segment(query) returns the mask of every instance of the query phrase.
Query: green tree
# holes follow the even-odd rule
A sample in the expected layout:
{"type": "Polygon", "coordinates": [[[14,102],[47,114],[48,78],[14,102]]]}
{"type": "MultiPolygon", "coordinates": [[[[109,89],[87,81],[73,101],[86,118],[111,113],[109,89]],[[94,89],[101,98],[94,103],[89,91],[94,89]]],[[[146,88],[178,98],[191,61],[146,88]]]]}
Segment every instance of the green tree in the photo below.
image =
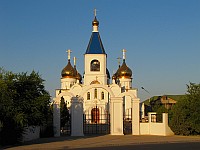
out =
{"type": "Polygon", "coordinates": [[[186,97],[182,100],[177,102],[175,106],[172,109],[172,115],[173,113],[172,119],[170,125],[175,134],[184,135],[199,135],[200,133],[200,84],[190,83],[191,84],[187,85],[187,92],[186,97]]]}
{"type": "Polygon", "coordinates": [[[60,116],[61,114],[60,118],[60,122],[61,128],[63,128],[69,120],[69,112],[67,108],[67,106],[63,97],[61,97],[60,108],[60,116]]]}
{"type": "Polygon", "coordinates": [[[0,121],[2,125],[0,137],[0,144],[4,145],[7,144],[14,144],[15,142],[20,140],[23,130],[23,128],[20,123],[24,122],[21,120],[19,120],[23,118],[18,117],[20,112],[17,112],[14,106],[14,95],[16,94],[16,90],[12,87],[14,87],[15,76],[16,77],[12,72],[5,71],[4,69],[0,68],[0,111],[0,121]]]}
{"type": "Polygon", "coordinates": [[[44,81],[38,74],[33,71],[30,75],[27,75],[27,73],[23,73],[17,74],[16,81],[15,83],[14,81],[14,87],[16,91],[16,93],[14,98],[17,103],[14,103],[16,108],[18,112],[22,112],[22,116],[25,115],[24,117],[25,117],[27,125],[41,125],[45,123],[47,119],[49,109],[50,105],[49,106],[50,100],[50,96],[48,92],[44,89],[43,81],[44,81]]]}
{"type": "Polygon", "coordinates": [[[17,74],[3,70],[4,69],[0,68],[0,113],[0,118],[1,126],[0,133],[1,131],[0,138],[0,144],[13,144],[21,140],[24,127],[32,125],[41,125],[46,122],[49,110],[50,96],[44,88],[43,84],[44,80],[40,77],[38,73],[33,72],[29,75],[26,73],[21,73],[17,74]]]}

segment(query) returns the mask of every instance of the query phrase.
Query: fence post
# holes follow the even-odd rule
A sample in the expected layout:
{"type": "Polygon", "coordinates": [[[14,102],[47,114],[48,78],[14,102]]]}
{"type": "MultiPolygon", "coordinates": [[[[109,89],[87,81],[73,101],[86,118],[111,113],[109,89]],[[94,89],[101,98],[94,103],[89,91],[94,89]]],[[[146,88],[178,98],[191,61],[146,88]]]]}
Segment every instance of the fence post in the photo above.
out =
{"type": "Polygon", "coordinates": [[[139,107],[140,99],[132,99],[132,135],[140,135],[140,112],[139,107]]]}
{"type": "Polygon", "coordinates": [[[110,120],[111,130],[111,135],[123,135],[123,98],[121,97],[111,97],[110,113],[110,118],[111,116],[110,120]]]}
{"type": "Polygon", "coordinates": [[[59,137],[60,135],[60,100],[59,100],[55,98],[54,100],[53,109],[53,124],[54,130],[53,128],[54,132],[54,137],[59,137]]]}
{"type": "Polygon", "coordinates": [[[71,136],[84,136],[83,131],[83,101],[77,97],[72,97],[71,104],[71,136]]]}

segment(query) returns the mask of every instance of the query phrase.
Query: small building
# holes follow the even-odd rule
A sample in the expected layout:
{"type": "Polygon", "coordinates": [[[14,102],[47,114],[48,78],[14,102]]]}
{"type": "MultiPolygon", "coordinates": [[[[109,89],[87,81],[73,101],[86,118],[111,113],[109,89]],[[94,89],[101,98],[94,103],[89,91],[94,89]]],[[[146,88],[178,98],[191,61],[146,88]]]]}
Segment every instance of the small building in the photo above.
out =
{"type": "Polygon", "coordinates": [[[165,95],[161,96],[154,96],[149,99],[145,100],[146,101],[141,102],[140,106],[141,110],[141,114],[143,114],[142,119],[143,117],[148,115],[148,112],[151,112],[155,106],[159,107],[163,106],[168,110],[170,110],[177,102],[178,101],[184,98],[185,95],[165,95]]]}
{"type": "Polygon", "coordinates": [[[150,102],[151,106],[153,107],[155,105],[161,105],[165,107],[167,109],[171,109],[173,105],[175,105],[177,101],[173,99],[166,95],[162,95],[164,96],[159,96],[157,100],[150,102]]]}

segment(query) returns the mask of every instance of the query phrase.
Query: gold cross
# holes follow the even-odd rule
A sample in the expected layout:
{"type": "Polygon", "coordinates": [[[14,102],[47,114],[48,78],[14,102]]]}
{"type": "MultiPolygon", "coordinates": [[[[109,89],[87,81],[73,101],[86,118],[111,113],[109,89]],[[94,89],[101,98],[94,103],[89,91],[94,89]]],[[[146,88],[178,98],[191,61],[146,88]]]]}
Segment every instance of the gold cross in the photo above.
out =
{"type": "Polygon", "coordinates": [[[68,60],[70,60],[70,53],[72,52],[69,48],[66,52],[68,53],[68,60]]]}

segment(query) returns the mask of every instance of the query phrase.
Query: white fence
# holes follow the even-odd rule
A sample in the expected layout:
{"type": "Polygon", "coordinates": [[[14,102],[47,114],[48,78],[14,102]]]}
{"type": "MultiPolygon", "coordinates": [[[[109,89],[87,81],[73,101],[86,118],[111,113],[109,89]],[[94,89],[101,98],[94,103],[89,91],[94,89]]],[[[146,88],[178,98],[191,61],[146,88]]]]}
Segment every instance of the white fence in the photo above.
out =
{"type": "Polygon", "coordinates": [[[168,125],[168,115],[167,113],[163,113],[162,116],[162,121],[157,122],[155,116],[156,118],[156,113],[149,113],[148,115],[149,121],[145,123],[140,123],[140,135],[159,135],[163,136],[174,135],[173,131],[172,131],[168,125]],[[155,117],[152,117],[153,116],[155,117]]]}

